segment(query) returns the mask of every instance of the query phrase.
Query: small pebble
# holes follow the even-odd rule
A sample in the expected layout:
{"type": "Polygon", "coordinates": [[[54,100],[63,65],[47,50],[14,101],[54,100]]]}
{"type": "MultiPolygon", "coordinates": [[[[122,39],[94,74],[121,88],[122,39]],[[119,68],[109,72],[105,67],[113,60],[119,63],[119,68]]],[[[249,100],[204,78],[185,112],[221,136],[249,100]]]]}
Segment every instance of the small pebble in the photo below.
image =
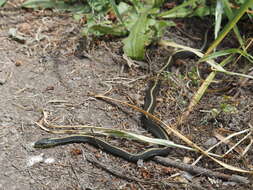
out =
{"type": "Polygon", "coordinates": [[[44,161],[43,160],[43,154],[39,154],[41,155],[34,156],[30,156],[27,161],[27,166],[30,167],[37,163],[44,161]]]}
{"type": "Polygon", "coordinates": [[[139,159],[137,162],[137,166],[139,167],[143,167],[144,163],[142,159],[139,159]]]}
{"type": "Polygon", "coordinates": [[[0,79],[0,85],[2,85],[6,83],[6,80],[4,79],[0,79]]]}
{"type": "Polygon", "coordinates": [[[44,163],[50,164],[55,162],[55,159],[53,158],[48,158],[44,160],[44,163]]]}

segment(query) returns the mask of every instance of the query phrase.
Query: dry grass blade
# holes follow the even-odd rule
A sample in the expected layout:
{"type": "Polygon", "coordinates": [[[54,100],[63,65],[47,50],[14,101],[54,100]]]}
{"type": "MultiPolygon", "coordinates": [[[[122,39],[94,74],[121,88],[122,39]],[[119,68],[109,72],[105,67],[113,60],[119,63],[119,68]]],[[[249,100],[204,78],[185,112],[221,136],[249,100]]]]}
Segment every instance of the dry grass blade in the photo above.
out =
{"type": "MultiPolygon", "coordinates": [[[[234,145],[235,144],[231,141],[227,140],[224,139],[227,138],[217,132],[214,132],[214,136],[219,140],[220,140],[220,144],[222,142],[226,144],[230,147],[233,147],[234,145]]],[[[242,148],[238,147],[234,149],[238,154],[242,156],[242,152],[243,152],[242,148]]]]}
{"type": "MultiPolygon", "coordinates": [[[[251,136],[250,142],[245,149],[242,154],[243,157],[249,150],[253,143],[253,140],[251,136]]],[[[253,128],[253,127],[249,122],[249,126],[251,129],[251,133],[253,128]]]]}
{"type": "Polygon", "coordinates": [[[253,139],[251,139],[250,142],[245,149],[242,154],[243,157],[247,152],[248,152],[251,147],[253,143],[253,139]]]}
{"type": "Polygon", "coordinates": [[[112,98],[101,95],[95,95],[95,98],[99,98],[105,100],[107,100],[119,103],[127,106],[144,114],[152,119],[163,126],[166,127],[165,129],[170,132],[171,132],[182,140],[186,143],[193,148],[195,148],[197,152],[199,152],[208,157],[217,163],[225,168],[230,170],[239,172],[244,173],[249,173],[253,174],[253,171],[246,170],[236,167],[232,166],[221,161],[209,155],[209,154],[196,144],[187,138],[178,131],[172,127],[166,124],[158,118],[151,114],[141,109],[136,106],[130,104],[126,102],[112,98]]]}
{"type": "MultiPolygon", "coordinates": [[[[230,144],[228,141],[230,141],[228,140],[235,136],[245,133],[250,131],[252,129],[247,129],[239,132],[237,132],[232,134],[226,137],[221,137],[221,135],[220,135],[216,133],[215,132],[215,137],[220,140],[220,141],[211,147],[205,152],[207,152],[211,151],[213,149],[223,143],[231,145],[230,144]]],[[[204,157],[203,156],[202,154],[200,157],[196,159],[196,161],[192,164],[194,165],[198,164],[196,163],[199,162],[200,159],[204,157]]],[[[221,158],[223,158],[229,153],[226,153],[222,155],[221,158]]],[[[238,153],[238,154],[242,155],[241,154],[242,151],[236,150],[238,153]]],[[[232,147],[235,146],[233,145],[232,145],[232,147]]],[[[234,149],[236,147],[233,148],[234,149]]]]}
{"type": "MultiPolygon", "coordinates": [[[[51,123],[47,120],[48,116],[48,113],[42,110],[43,116],[38,122],[35,122],[41,129],[46,131],[50,133],[57,134],[88,134],[92,133],[92,130],[101,130],[101,128],[99,127],[92,126],[88,125],[56,125],[51,123]],[[51,130],[53,129],[63,129],[61,130],[51,130]],[[82,130],[78,130],[78,129],[82,129],[82,130]],[[88,130],[86,131],[82,131],[84,130],[88,130]]],[[[105,130],[111,131],[111,129],[102,128],[103,129],[103,131],[107,131],[105,130]]]]}
{"type": "Polygon", "coordinates": [[[79,128],[86,129],[84,128],[89,129],[94,128],[93,126],[85,125],[56,125],[48,122],[47,117],[48,119],[48,113],[46,111],[42,111],[43,115],[42,119],[38,122],[42,125],[44,125],[48,128],[60,128],[64,129],[68,128],[67,129],[79,128]]]}
{"type": "Polygon", "coordinates": [[[233,150],[237,147],[238,147],[239,143],[240,144],[246,139],[250,136],[251,136],[252,132],[250,132],[246,135],[239,141],[233,146],[225,153],[224,153],[223,157],[224,157],[233,150]]]}

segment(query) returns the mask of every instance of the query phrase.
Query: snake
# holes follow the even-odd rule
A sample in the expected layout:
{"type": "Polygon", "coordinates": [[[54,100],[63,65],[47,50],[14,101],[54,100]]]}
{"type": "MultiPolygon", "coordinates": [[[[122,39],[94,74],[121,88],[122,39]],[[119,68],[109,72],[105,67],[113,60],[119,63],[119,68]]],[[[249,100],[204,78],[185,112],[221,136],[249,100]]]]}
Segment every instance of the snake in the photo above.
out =
{"type": "MultiPolygon", "coordinates": [[[[46,148],[73,143],[88,143],[115,156],[120,157],[130,162],[134,162],[135,164],[139,160],[144,160],[142,161],[148,160],[156,156],[165,156],[169,154],[172,148],[168,147],[149,148],[145,150],[138,153],[132,153],[111,144],[92,135],[72,135],[67,137],[57,138],[44,138],[34,143],[34,148],[46,148]]],[[[157,74],[155,78],[150,84],[146,92],[144,100],[144,110],[152,114],[153,114],[156,106],[156,98],[160,90],[161,86],[161,78],[160,76],[162,72],[166,71],[170,72],[173,65],[178,58],[183,59],[190,58],[194,57],[194,53],[188,51],[182,50],[184,51],[176,51],[174,54],[170,55],[166,63],[160,70],[157,74]]],[[[149,132],[156,138],[164,139],[169,141],[169,135],[166,130],[151,119],[147,116],[143,114],[141,118],[142,127],[149,132]]]]}

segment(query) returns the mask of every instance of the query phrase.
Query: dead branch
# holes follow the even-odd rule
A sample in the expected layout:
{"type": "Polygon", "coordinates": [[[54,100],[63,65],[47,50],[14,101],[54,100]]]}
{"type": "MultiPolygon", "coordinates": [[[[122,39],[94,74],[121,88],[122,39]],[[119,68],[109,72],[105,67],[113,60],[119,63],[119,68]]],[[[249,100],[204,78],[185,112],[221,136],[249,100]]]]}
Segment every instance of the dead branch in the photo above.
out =
{"type": "Polygon", "coordinates": [[[186,171],[192,174],[202,175],[210,177],[214,177],[229,181],[231,181],[245,184],[249,183],[249,182],[248,178],[242,176],[236,175],[230,175],[218,172],[215,172],[208,169],[197,166],[192,165],[183,163],[181,162],[175,161],[171,159],[158,156],[157,156],[153,158],[154,161],[165,166],[174,167],[184,171],[186,171]]]}

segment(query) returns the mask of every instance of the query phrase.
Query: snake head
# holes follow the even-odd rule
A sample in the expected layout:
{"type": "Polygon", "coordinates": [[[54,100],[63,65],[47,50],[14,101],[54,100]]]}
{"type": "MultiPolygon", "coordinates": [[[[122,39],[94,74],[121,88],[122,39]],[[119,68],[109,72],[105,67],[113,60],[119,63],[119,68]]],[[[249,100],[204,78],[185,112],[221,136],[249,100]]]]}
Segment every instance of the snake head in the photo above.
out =
{"type": "Polygon", "coordinates": [[[53,140],[55,139],[49,138],[45,138],[41,139],[35,142],[34,144],[34,148],[47,148],[52,147],[57,145],[57,143],[53,140]]]}

